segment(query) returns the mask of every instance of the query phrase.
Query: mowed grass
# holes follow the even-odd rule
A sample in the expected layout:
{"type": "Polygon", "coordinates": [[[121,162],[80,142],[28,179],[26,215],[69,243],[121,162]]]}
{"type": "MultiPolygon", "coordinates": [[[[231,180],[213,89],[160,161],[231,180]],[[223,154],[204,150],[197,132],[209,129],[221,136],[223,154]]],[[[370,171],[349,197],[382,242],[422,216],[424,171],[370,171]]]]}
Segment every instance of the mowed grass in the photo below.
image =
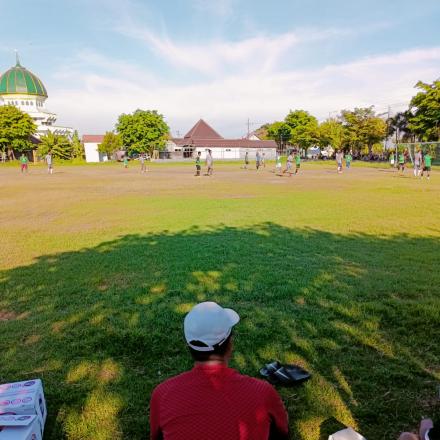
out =
{"type": "Polygon", "coordinates": [[[13,167],[0,167],[0,235],[0,322],[1,382],[41,377],[44,382],[49,414],[44,439],[142,439],[148,437],[148,403],[152,389],[160,382],[191,367],[182,332],[183,315],[198,301],[213,300],[238,311],[242,319],[235,332],[235,355],[232,366],[256,378],[261,365],[274,359],[300,364],[313,374],[312,380],[297,388],[279,390],[289,412],[292,439],[321,440],[343,425],[353,426],[370,440],[393,439],[402,430],[415,428],[422,414],[439,418],[440,350],[440,173],[434,170],[430,181],[414,179],[410,171],[403,178],[387,168],[356,167],[338,176],[332,162],[325,165],[303,164],[299,177],[276,177],[269,168],[260,172],[243,170],[237,165],[218,165],[212,177],[193,178],[193,166],[151,166],[148,174],[140,175],[137,162],[124,171],[120,165],[60,167],[49,177],[43,167],[32,167],[26,176],[13,167]]]}

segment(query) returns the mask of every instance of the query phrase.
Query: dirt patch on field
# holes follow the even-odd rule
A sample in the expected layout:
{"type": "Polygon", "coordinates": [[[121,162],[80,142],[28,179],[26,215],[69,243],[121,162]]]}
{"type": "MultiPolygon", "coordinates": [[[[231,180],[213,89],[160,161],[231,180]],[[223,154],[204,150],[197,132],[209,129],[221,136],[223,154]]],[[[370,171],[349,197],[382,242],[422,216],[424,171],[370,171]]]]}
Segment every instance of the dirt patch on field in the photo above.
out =
{"type": "Polygon", "coordinates": [[[13,311],[10,311],[2,309],[1,311],[0,309],[0,322],[2,321],[6,321],[19,320],[24,319],[29,316],[29,312],[26,312],[19,314],[13,311]]]}

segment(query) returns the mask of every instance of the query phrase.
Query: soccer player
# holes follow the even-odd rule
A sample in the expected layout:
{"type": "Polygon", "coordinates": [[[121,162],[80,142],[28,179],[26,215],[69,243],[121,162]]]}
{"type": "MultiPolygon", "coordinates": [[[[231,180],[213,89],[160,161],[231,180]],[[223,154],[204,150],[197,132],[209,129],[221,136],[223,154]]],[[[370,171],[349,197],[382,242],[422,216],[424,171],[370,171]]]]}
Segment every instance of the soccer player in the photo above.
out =
{"type": "Polygon", "coordinates": [[[414,176],[417,177],[420,175],[422,162],[422,153],[420,147],[416,146],[416,151],[414,157],[414,176]]]}
{"type": "Polygon", "coordinates": [[[300,154],[298,151],[295,155],[295,162],[296,164],[295,175],[298,174],[301,164],[301,159],[300,154]]]}
{"type": "Polygon", "coordinates": [[[261,158],[260,153],[258,150],[256,153],[256,169],[258,170],[260,166],[261,162],[261,158]]]}
{"type": "Polygon", "coordinates": [[[123,159],[123,164],[125,169],[128,169],[128,157],[126,154],[123,159]]]}
{"type": "Polygon", "coordinates": [[[265,154],[263,151],[261,158],[261,165],[264,169],[265,167],[265,154]]]}
{"type": "Polygon", "coordinates": [[[293,176],[292,175],[292,167],[293,157],[292,152],[289,152],[289,154],[287,158],[286,167],[286,168],[283,172],[283,174],[287,172],[289,173],[289,177],[293,176]]]}
{"type": "Polygon", "coordinates": [[[213,161],[212,152],[209,148],[207,151],[206,161],[207,171],[207,176],[212,176],[213,172],[213,161]]]}
{"type": "Polygon", "coordinates": [[[233,353],[232,334],[233,327],[239,323],[240,317],[234,310],[222,307],[214,302],[204,302],[196,305],[184,318],[184,333],[186,342],[194,362],[192,369],[164,381],[153,390],[150,403],[150,440],[157,440],[273,440],[285,440],[289,438],[287,412],[279,395],[269,383],[255,378],[243,375],[228,366],[233,353]]]}
{"type": "Polygon", "coordinates": [[[405,165],[405,156],[404,152],[400,152],[398,156],[398,170],[400,170],[402,175],[404,173],[405,165]]]}
{"type": "Polygon", "coordinates": [[[345,158],[346,166],[347,170],[350,169],[351,161],[352,163],[352,152],[351,150],[346,154],[345,158]]]}
{"type": "Polygon", "coordinates": [[[145,153],[141,153],[139,157],[139,159],[141,166],[141,173],[145,173],[146,171],[146,165],[145,160],[146,162],[146,157],[145,153]]]}
{"type": "Polygon", "coordinates": [[[247,169],[249,164],[249,155],[248,151],[246,151],[245,156],[245,164],[244,168],[247,169]]]}
{"type": "Polygon", "coordinates": [[[337,164],[337,170],[340,175],[342,173],[342,169],[343,153],[341,150],[337,150],[335,156],[337,164]]]}
{"type": "Polygon", "coordinates": [[[53,160],[52,153],[50,150],[45,157],[45,159],[48,169],[47,167],[47,171],[49,174],[53,174],[53,160]]]}
{"type": "Polygon", "coordinates": [[[425,176],[424,175],[425,170],[426,171],[428,180],[430,179],[430,175],[432,160],[432,158],[428,150],[426,154],[424,155],[423,160],[423,168],[421,173],[421,177],[425,176]]]}
{"type": "Polygon", "coordinates": [[[197,154],[195,161],[196,168],[196,172],[195,176],[200,176],[201,170],[201,153],[200,150],[197,154]]]}
{"type": "Polygon", "coordinates": [[[277,152],[276,159],[276,173],[277,175],[281,175],[282,165],[281,159],[281,155],[278,153],[277,152]]]}
{"type": "Polygon", "coordinates": [[[22,173],[25,172],[27,173],[28,171],[28,159],[27,157],[23,152],[20,157],[21,171],[22,173]]]}

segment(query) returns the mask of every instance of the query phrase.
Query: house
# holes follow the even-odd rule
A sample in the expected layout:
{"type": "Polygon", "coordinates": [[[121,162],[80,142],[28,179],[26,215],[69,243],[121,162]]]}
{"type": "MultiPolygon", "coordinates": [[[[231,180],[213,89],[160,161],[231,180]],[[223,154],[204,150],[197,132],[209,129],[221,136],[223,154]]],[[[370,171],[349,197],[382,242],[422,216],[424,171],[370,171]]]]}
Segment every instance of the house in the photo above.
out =
{"type": "Polygon", "coordinates": [[[206,158],[206,153],[208,149],[212,151],[212,155],[214,159],[240,160],[244,158],[247,151],[250,159],[255,158],[257,151],[264,154],[267,159],[275,159],[277,148],[275,141],[271,140],[261,140],[257,137],[238,139],[225,139],[201,118],[183,138],[173,138],[168,141],[166,145],[166,149],[169,157],[176,158],[192,158],[200,151],[202,158],[206,158]]]}
{"type": "Polygon", "coordinates": [[[98,145],[104,140],[104,135],[83,135],[82,140],[84,147],[85,152],[86,162],[102,162],[108,160],[107,155],[98,151],[98,145]]]}

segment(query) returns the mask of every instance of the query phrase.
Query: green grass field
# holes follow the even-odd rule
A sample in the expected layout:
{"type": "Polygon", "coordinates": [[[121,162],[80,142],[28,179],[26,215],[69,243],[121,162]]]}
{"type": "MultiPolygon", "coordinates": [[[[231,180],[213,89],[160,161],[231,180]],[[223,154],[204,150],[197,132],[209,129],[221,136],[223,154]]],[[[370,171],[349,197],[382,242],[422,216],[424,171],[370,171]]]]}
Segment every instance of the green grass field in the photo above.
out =
{"type": "Polygon", "coordinates": [[[0,167],[0,235],[0,320],[1,382],[41,377],[44,382],[49,414],[45,434],[45,440],[147,439],[148,432],[148,402],[154,385],[192,366],[184,344],[182,326],[184,314],[198,301],[213,300],[237,310],[242,319],[236,329],[234,367],[254,377],[263,364],[274,359],[300,364],[314,374],[312,380],[299,388],[279,389],[289,413],[292,439],[322,440],[343,424],[353,426],[369,440],[394,439],[400,431],[415,428],[422,414],[440,419],[439,391],[440,377],[440,172],[434,171],[429,181],[414,179],[409,169],[403,178],[387,168],[357,166],[341,175],[335,173],[334,164],[303,164],[299,177],[277,177],[268,169],[259,172],[242,170],[236,165],[218,165],[212,177],[193,178],[193,165],[151,166],[148,175],[140,175],[137,163],[124,171],[120,165],[94,166],[61,166],[49,177],[43,167],[31,167],[29,175],[21,175],[16,167],[0,167]]]}

